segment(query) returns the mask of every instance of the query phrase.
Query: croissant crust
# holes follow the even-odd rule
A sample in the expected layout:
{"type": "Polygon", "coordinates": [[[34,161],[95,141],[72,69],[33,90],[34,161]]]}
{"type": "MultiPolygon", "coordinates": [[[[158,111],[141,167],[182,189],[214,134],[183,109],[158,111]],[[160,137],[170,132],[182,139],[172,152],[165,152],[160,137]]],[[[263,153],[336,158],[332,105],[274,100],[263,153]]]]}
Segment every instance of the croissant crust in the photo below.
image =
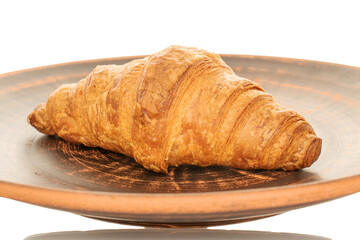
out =
{"type": "Polygon", "coordinates": [[[112,65],[98,66],[85,78],[76,83],[63,85],[51,94],[46,104],[41,104],[29,115],[28,120],[37,130],[45,134],[58,136],[72,143],[79,143],[92,147],[99,147],[131,156],[141,165],[156,172],[167,172],[168,167],[189,164],[201,166],[220,165],[244,169],[278,169],[291,170],[309,167],[319,156],[321,149],[321,140],[307,121],[294,111],[282,107],[256,83],[250,80],[237,76],[218,55],[202,50],[180,46],[172,46],[147,57],[121,65],[112,65]]]}

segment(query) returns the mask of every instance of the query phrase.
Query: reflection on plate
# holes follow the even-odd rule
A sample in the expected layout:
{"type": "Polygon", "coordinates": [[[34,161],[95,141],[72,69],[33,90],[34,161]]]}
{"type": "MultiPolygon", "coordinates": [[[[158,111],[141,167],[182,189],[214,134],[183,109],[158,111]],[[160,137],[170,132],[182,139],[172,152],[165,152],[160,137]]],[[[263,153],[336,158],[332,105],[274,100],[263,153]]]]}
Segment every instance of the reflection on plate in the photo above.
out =
{"type": "Polygon", "coordinates": [[[194,230],[184,229],[176,229],[178,230],[170,229],[125,229],[121,230],[106,230],[84,231],[62,232],[40,234],[29,236],[23,240],[70,240],[74,239],[79,240],[130,240],[134,239],[139,240],[149,240],[153,239],[160,240],[164,239],[181,240],[204,239],[208,239],[246,240],[290,240],[331,240],[328,238],[317,236],[301,234],[287,233],[262,232],[258,231],[219,230],[199,229],[194,230]]]}
{"type": "Polygon", "coordinates": [[[89,148],[68,143],[56,137],[47,137],[37,132],[26,123],[26,117],[38,103],[44,102],[52,91],[61,84],[77,81],[88,74],[98,64],[122,64],[137,57],[130,57],[95,60],[69,63],[43,67],[6,74],[0,76],[0,111],[1,116],[0,129],[0,195],[6,197],[42,206],[68,211],[97,219],[129,224],[153,226],[201,226],[231,223],[252,220],[277,214],[290,210],[330,200],[360,191],[360,171],[359,152],[360,126],[358,122],[360,113],[360,69],[341,65],[284,58],[226,55],[223,59],[234,69],[237,74],[257,81],[283,105],[293,109],[305,116],[323,140],[323,149],[319,160],[310,168],[299,171],[247,171],[221,167],[206,167],[185,166],[170,169],[169,175],[159,174],[148,171],[141,167],[131,158],[98,148],[89,148]]]}

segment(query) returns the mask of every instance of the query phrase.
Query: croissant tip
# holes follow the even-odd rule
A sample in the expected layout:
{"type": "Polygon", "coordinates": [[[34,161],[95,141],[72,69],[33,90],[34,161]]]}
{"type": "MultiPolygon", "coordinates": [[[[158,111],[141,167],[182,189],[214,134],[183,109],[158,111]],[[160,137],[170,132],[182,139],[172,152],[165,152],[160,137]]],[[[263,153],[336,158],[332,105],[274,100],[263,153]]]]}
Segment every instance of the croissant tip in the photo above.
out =
{"type": "Polygon", "coordinates": [[[314,162],[318,159],[321,152],[322,144],[322,139],[316,136],[312,142],[309,146],[303,161],[302,168],[310,167],[314,162]]]}
{"type": "Polygon", "coordinates": [[[35,128],[38,129],[37,118],[37,109],[36,109],[30,113],[27,118],[27,120],[28,124],[29,124],[35,128]]]}
{"type": "Polygon", "coordinates": [[[54,135],[55,133],[51,127],[51,126],[48,119],[46,111],[46,104],[43,103],[39,105],[28,115],[27,121],[28,123],[29,124],[35,128],[40,132],[49,135],[54,135]]]}

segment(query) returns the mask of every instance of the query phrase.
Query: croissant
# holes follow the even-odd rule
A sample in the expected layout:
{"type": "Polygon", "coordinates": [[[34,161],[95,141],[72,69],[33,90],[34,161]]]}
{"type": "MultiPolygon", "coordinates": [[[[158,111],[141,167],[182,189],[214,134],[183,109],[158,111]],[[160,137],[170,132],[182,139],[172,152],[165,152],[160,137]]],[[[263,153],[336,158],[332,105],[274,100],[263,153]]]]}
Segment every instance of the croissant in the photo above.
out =
{"type": "Polygon", "coordinates": [[[28,122],[39,131],[48,135],[57,135],[67,141],[93,147],[99,147],[133,157],[137,162],[147,169],[157,172],[167,172],[169,166],[177,166],[187,164],[202,166],[219,165],[243,169],[276,169],[293,170],[308,167],[317,160],[321,151],[321,138],[317,137],[311,125],[301,116],[295,112],[282,107],[255,82],[235,75],[231,68],[216,54],[202,50],[180,46],[172,46],[142,59],[135,60],[123,65],[113,65],[97,66],[88,76],[77,83],[62,85],[50,96],[46,104],[40,104],[28,117],[28,122]]]}

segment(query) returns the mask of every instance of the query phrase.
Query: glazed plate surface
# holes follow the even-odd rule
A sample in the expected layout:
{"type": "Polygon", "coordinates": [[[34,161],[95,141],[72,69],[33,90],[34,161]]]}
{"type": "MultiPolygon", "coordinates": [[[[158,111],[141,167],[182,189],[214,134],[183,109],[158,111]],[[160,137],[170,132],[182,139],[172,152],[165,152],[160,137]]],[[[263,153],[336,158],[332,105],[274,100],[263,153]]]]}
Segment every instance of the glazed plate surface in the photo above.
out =
{"type": "Polygon", "coordinates": [[[177,168],[171,168],[168,175],[154,173],[144,169],[131,158],[98,148],[89,148],[68,143],[56,137],[48,137],[38,132],[26,122],[27,115],[40,103],[46,101],[50,93],[62,84],[75,82],[87,76],[96,65],[111,64],[121,64],[143,56],[92,60],[54,65],[31,69],[0,75],[0,196],[33,204],[66,211],[102,220],[129,224],[173,227],[196,226],[207,226],[252,220],[327,201],[360,191],[360,68],[327,63],[284,58],[236,55],[221,55],[238,75],[256,81],[282,105],[293,109],[303,115],[323,140],[322,152],[318,160],[309,168],[298,171],[247,171],[221,167],[206,167],[184,166],[177,168]]]}

